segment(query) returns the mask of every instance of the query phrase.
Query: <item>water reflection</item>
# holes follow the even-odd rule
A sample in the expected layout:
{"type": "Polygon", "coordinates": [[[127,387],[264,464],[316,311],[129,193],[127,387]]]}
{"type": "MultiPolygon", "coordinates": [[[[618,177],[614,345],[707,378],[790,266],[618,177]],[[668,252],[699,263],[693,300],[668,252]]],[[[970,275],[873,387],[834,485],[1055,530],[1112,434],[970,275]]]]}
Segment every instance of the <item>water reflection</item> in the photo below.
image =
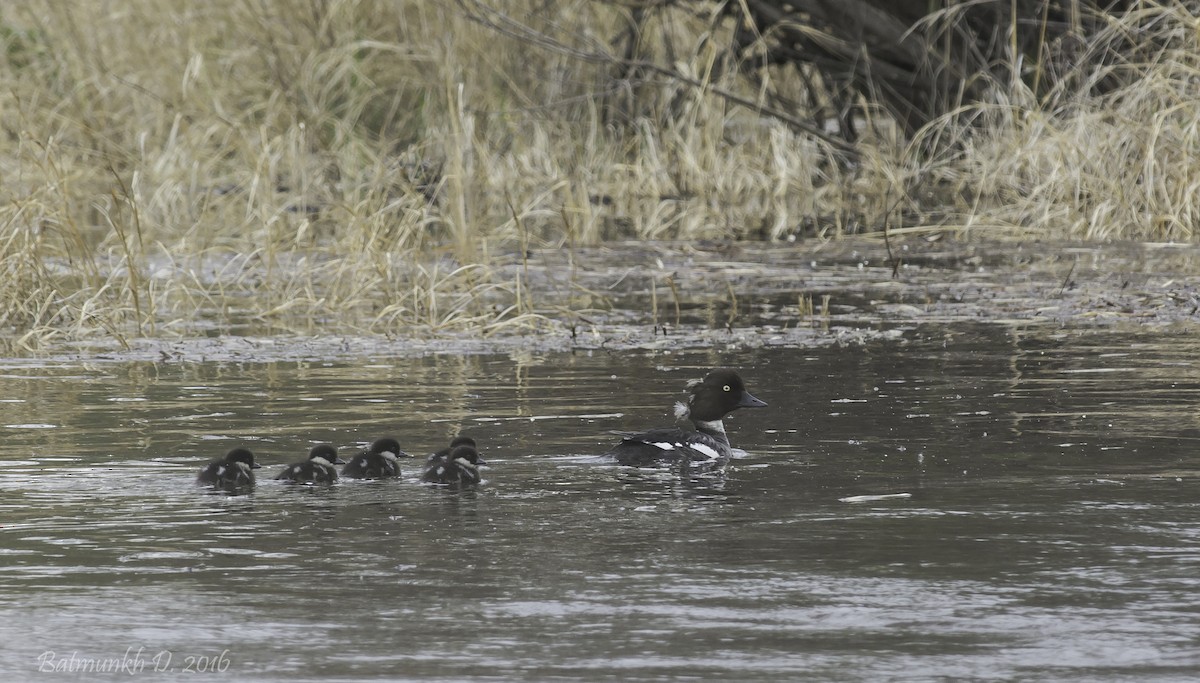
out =
{"type": "Polygon", "coordinates": [[[111,364],[6,369],[0,459],[0,593],[6,608],[0,638],[10,645],[0,667],[4,680],[30,679],[45,651],[110,658],[138,646],[182,658],[226,652],[239,681],[350,678],[659,679],[665,678],[914,680],[976,678],[1185,679],[1200,665],[1197,578],[1200,561],[1200,506],[1195,497],[1198,374],[1189,337],[1111,333],[1030,335],[1015,327],[909,328],[902,340],[843,347],[659,354],[434,357],[357,363],[111,364]],[[593,459],[622,432],[666,423],[686,381],[716,364],[735,365],[770,410],[736,412],[727,423],[733,443],[747,452],[724,473],[685,478],[664,471],[621,468],[593,459]],[[341,481],[332,486],[289,486],[270,478],[317,442],[355,448],[390,433],[416,456],[394,481],[341,481]],[[419,484],[420,457],[461,433],[475,437],[487,462],[481,487],[459,492],[419,484]],[[233,497],[193,486],[198,467],[236,444],[249,444],[264,465],[253,492],[233,497]],[[840,498],[898,493],[911,496],[844,504],[840,498]]]}

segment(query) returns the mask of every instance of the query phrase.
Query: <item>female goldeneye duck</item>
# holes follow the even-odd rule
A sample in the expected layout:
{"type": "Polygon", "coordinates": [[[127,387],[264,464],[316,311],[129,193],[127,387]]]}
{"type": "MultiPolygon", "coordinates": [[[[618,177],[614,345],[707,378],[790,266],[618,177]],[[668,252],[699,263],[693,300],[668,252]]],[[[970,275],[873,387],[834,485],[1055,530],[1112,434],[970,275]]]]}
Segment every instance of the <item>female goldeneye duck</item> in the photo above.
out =
{"type": "Polygon", "coordinates": [[[334,483],[337,479],[337,471],[334,465],[345,464],[344,460],[340,459],[335,448],[327,444],[319,444],[310,450],[309,456],[306,460],[288,465],[275,479],[298,483],[334,483]]]}
{"type": "Polygon", "coordinates": [[[479,464],[486,464],[480,459],[473,440],[466,437],[461,437],[453,442],[451,448],[444,449],[430,456],[428,466],[422,477],[423,482],[442,485],[462,487],[478,484],[481,480],[478,468],[479,464]]]}
{"type": "Polygon", "coordinates": [[[749,393],[738,373],[728,369],[715,369],[698,382],[690,383],[691,395],[687,404],[677,403],[674,410],[677,417],[690,419],[697,431],[676,428],[660,428],[629,436],[605,455],[614,457],[619,464],[639,467],[673,462],[690,469],[720,467],[727,463],[732,454],[730,444],[721,419],[731,412],[742,407],[762,407],[766,404],[749,393]]]}
{"type": "Polygon", "coordinates": [[[369,447],[351,459],[342,472],[342,476],[346,477],[364,479],[378,479],[400,476],[399,457],[412,457],[401,450],[398,441],[393,438],[381,438],[371,443],[369,447]]]}
{"type": "Polygon", "coordinates": [[[214,486],[218,488],[230,490],[253,486],[256,481],[252,470],[262,467],[255,462],[253,453],[245,448],[233,448],[222,458],[211,462],[202,469],[197,479],[197,484],[214,486]]]}

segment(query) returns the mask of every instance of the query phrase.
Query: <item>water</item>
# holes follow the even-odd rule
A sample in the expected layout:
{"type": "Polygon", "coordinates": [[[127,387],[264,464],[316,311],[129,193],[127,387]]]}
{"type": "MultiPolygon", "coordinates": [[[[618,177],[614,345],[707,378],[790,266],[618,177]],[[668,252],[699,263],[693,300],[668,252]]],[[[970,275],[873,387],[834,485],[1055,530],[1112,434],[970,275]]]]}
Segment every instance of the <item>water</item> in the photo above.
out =
{"type": "Polygon", "coordinates": [[[907,327],[898,338],[857,345],[716,352],[471,355],[338,362],[10,364],[0,369],[0,615],[0,680],[177,680],[187,671],[238,681],[363,680],[951,680],[1184,681],[1200,677],[1200,508],[1196,492],[1199,370],[1191,336],[1169,332],[1069,331],[961,324],[907,327]],[[720,364],[737,366],[766,409],[738,411],[728,423],[734,444],[748,452],[725,475],[683,479],[665,472],[619,468],[587,458],[615,442],[608,432],[665,424],[686,380],[720,364]],[[421,486],[410,466],[403,481],[343,482],[331,488],[290,487],[269,479],[319,440],[349,448],[388,433],[421,455],[461,432],[477,438],[490,465],[478,490],[455,493],[421,486]],[[266,463],[252,495],[231,496],[197,489],[192,482],[202,463],[244,442],[266,463]],[[80,669],[124,665],[124,672],[98,676],[80,669]],[[843,498],[911,494],[859,503],[843,498]]]}

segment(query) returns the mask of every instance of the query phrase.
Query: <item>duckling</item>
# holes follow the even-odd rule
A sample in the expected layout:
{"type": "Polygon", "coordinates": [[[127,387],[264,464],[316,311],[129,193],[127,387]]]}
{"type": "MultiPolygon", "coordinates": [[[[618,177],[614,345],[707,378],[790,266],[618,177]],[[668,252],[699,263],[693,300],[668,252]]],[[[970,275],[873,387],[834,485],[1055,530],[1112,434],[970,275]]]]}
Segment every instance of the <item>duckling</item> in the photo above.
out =
{"type": "Polygon", "coordinates": [[[351,459],[342,472],[342,476],[346,477],[364,479],[376,479],[400,476],[399,457],[412,457],[401,450],[397,439],[386,437],[375,440],[367,448],[351,459]]]}
{"type": "Polygon", "coordinates": [[[486,464],[479,456],[473,441],[467,437],[461,437],[453,442],[451,448],[441,450],[431,456],[426,470],[422,476],[422,481],[427,483],[457,487],[464,487],[478,484],[481,480],[478,468],[480,464],[486,464]]]}
{"type": "Polygon", "coordinates": [[[320,444],[311,448],[308,459],[288,465],[275,479],[298,483],[332,483],[336,482],[338,475],[334,465],[345,464],[345,460],[340,459],[335,448],[327,444],[320,444]]]}
{"type": "Polygon", "coordinates": [[[429,455],[426,460],[427,464],[444,459],[448,456],[453,448],[464,445],[469,446],[473,448],[477,448],[477,444],[473,438],[466,436],[458,436],[453,439],[448,447],[439,450],[429,455]]]}
{"type": "Polygon", "coordinates": [[[210,462],[200,472],[195,483],[199,485],[213,486],[220,489],[231,490],[253,487],[255,482],[253,470],[262,467],[255,462],[253,453],[248,449],[239,447],[229,450],[223,458],[210,462]]]}

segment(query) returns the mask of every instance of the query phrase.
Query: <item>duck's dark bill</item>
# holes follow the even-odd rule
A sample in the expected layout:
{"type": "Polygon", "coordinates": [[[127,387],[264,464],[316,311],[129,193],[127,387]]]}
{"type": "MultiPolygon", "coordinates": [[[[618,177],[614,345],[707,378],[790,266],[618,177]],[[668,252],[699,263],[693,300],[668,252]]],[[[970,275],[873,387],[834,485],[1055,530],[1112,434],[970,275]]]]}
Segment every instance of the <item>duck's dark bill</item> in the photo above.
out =
{"type": "Polygon", "coordinates": [[[748,392],[743,392],[743,393],[737,407],[764,407],[768,404],[755,397],[748,392]]]}

